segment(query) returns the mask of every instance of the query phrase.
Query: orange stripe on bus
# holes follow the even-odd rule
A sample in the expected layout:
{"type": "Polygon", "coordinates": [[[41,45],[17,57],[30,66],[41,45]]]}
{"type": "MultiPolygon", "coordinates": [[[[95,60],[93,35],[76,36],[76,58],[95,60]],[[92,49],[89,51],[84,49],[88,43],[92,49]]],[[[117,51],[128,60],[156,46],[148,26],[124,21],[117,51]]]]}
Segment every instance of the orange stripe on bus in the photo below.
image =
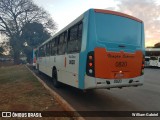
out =
{"type": "Polygon", "coordinates": [[[143,21],[137,18],[123,13],[109,10],[95,9],[94,10],[94,11],[100,13],[111,14],[124,17],[132,19],[138,21],[138,22],[142,22],[143,21]]]}

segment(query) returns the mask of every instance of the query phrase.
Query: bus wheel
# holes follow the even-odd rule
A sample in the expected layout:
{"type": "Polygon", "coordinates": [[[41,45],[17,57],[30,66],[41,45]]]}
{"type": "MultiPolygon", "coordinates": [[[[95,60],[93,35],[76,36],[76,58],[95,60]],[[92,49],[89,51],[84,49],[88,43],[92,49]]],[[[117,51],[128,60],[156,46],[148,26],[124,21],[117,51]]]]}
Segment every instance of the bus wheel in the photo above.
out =
{"type": "Polygon", "coordinates": [[[59,81],[58,83],[57,71],[58,70],[54,69],[53,70],[52,76],[53,82],[54,87],[58,88],[60,85],[59,81]]]}

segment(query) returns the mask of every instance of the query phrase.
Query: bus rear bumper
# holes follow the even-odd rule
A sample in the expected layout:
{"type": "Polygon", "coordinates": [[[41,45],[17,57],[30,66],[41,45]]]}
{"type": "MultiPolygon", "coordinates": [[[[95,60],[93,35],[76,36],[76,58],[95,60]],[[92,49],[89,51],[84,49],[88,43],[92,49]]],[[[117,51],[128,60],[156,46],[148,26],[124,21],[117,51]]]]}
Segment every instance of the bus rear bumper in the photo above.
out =
{"type": "Polygon", "coordinates": [[[129,87],[133,87],[142,86],[144,81],[144,75],[141,76],[133,78],[125,79],[123,79],[119,81],[118,81],[114,79],[107,79],[97,78],[86,76],[85,79],[85,88],[83,89],[94,89],[105,88],[107,89],[112,88],[116,88],[129,87]]]}

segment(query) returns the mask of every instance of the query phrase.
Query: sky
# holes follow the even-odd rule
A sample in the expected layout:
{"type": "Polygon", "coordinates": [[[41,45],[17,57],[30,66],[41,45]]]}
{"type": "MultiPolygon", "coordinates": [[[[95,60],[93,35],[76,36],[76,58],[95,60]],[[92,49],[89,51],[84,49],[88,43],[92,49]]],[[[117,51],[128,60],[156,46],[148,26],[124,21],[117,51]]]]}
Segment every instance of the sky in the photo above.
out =
{"type": "Polygon", "coordinates": [[[90,8],[103,8],[112,7],[116,7],[115,1],[113,0],[33,0],[36,4],[42,7],[49,12],[55,21],[58,25],[58,29],[60,30],[61,29],[67,25],[83,13],[90,8]]]}
{"type": "Polygon", "coordinates": [[[154,46],[154,44],[160,42],[160,0],[33,0],[37,5],[42,7],[51,14],[51,15],[58,26],[58,31],[67,25],[83,13],[90,8],[106,9],[111,10],[122,12],[136,17],[139,18],[144,21],[145,27],[145,46],[154,46]]]}

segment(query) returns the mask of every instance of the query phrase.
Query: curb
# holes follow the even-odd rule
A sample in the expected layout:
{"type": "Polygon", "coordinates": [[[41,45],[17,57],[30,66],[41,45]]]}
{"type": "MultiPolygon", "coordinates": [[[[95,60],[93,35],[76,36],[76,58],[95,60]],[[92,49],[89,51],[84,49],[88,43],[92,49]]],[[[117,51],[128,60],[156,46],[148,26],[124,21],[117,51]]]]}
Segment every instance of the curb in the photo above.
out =
{"type": "MultiPolygon", "coordinates": [[[[34,72],[29,69],[27,65],[24,66],[38,79],[38,80],[50,93],[53,97],[54,95],[54,97],[58,103],[62,106],[65,111],[76,111],[71,105],[58,94],[53,90],[49,87],[47,85],[44,81],[43,83],[43,79],[42,81],[34,72]]],[[[72,116],[77,120],[85,120],[83,117],[78,114],[78,116],[79,116],[81,117],[76,117],[72,116]]]]}

